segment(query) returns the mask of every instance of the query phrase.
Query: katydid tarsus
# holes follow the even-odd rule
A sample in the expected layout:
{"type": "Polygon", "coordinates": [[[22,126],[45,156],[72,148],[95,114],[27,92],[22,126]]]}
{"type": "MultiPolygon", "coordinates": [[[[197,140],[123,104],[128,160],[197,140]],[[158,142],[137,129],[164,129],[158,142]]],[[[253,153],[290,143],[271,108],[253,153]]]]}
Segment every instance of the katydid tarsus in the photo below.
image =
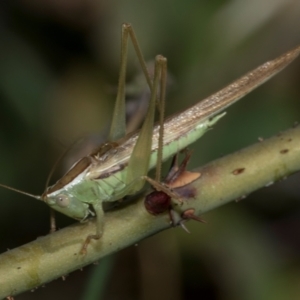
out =
{"type": "MultiPolygon", "coordinates": [[[[142,189],[147,179],[147,172],[156,166],[160,167],[161,162],[169,158],[198,139],[225,114],[220,112],[244,96],[282,70],[300,54],[300,46],[286,53],[271,61],[265,63],[209,97],[199,102],[181,113],[166,119],[163,126],[154,125],[154,115],[157,103],[163,103],[166,83],[166,59],[160,55],[155,58],[155,72],[153,80],[149,74],[133,30],[130,24],[123,24],[122,29],[121,62],[116,103],[108,141],[96,149],[89,155],[81,159],[58,181],[52,186],[48,187],[42,195],[38,196],[19,191],[24,194],[45,202],[52,208],[68,216],[81,221],[85,220],[90,216],[96,216],[96,232],[87,237],[80,252],[85,253],[88,245],[92,239],[99,239],[103,233],[104,225],[104,219],[103,202],[111,202],[119,200],[125,196],[134,194],[142,189]],[[151,92],[147,114],[141,130],[125,136],[125,84],[127,57],[127,46],[129,37],[132,42],[151,92]]],[[[156,181],[159,181],[160,171],[157,171],[156,181]]],[[[4,185],[0,185],[7,188],[13,189],[4,185]]]]}

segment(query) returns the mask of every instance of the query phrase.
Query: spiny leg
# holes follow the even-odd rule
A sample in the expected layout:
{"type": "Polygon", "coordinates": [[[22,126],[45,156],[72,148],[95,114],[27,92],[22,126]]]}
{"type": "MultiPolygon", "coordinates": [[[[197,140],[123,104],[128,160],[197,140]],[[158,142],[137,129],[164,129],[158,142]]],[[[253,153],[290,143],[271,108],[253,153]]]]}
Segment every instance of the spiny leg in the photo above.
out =
{"type": "Polygon", "coordinates": [[[160,87],[160,95],[159,100],[157,104],[159,112],[159,125],[160,123],[159,132],[158,149],[157,153],[156,170],[156,175],[155,177],[156,181],[161,181],[161,171],[163,152],[164,127],[165,102],[166,93],[167,77],[167,61],[166,58],[161,66],[160,87]]]}
{"type": "MultiPolygon", "coordinates": [[[[178,200],[182,203],[180,197],[167,186],[161,182],[161,171],[163,152],[164,127],[164,122],[165,100],[166,91],[167,71],[167,60],[161,56],[157,56],[158,60],[162,59],[157,67],[158,72],[160,68],[160,95],[159,100],[157,104],[159,112],[159,125],[160,123],[159,131],[158,148],[157,152],[156,169],[155,180],[149,177],[145,175],[142,176],[145,180],[149,182],[156,191],[160,191],[165,193],[170,197],[178,200]]],[[[156,92],[156,84],[158,85],[154,77],[153,96],[156,92]]],[[[172,164],[176,164],[177,158],[177,154],[174,159],[175,160],[172,164]]]]}
{"type": "MultiPolygon", "coordinates": [[[[131,195],[132,194],[142,189],[144,185],[145,181],[145,177],[148,172],[152,148],[152,139],[154,123],[154,118],[157,100],[158,87],[161,81],[165,86],[166,82],[166,79],[161,77],[166,76],[167,61],[165,57],[158,55],[155,59],[155,68],[154,73],[153,86],[148,111],[133,151],[129,160],[127,171],[127,175],[125,183],[129,185],[133,182],[138,178],[141,178],[135,184],[131,191],[131,195]]],[[[165,87],[161,87],[161,92],[160,99],[159,103],[164,103],[165,96],[164,95],[165,91],[165,87]]],[[[161,164],[162,149],[159,153],[160,157],[160,162],[161,164]]],[[[158,143],[162,145],[164,140],[162,138],[158,143]]],[[[159,109],[163,112],[162,108],[159,109]]],[[[163,131],[163,124],[162,126],[161,126],[163,131]]]]}
{"type": "MultiPolygon", "coordinates": [[[[163,146],[163,132],[164,110],[166,86],[167,68],[167,59],[160,55],[156,56],[155,65],[154,79],[152,83],[149,73],[139,45],[133,29],[130,24],[124,23],[122,27],[121,59],[121,63],[118,86],[118,92],[109,137],[109,141],[114,141],[125,136],[125,132],[126,128],[125,123],[125,86],[128,46],[128,37],[130,37],[151,92],[151,97],[147,114],[140,135],[130,159],[128,169],[128,173],[126,183],[129,184],[139,177],[145,176],[148,172],[151,150],[155,107],[155,103],[158,103],[158,109],[160,113],[160,131],[158,145],[157,162],[156,181],[160,181],[161,173],[161,166],[163,146]],[[157,93],[159,82],[160,80],[160,101],[157,100],[157,93]],[[141,159],[141,153],[143,157],[141,159]]],[[[141,180],[141,182],[135,189],[136,192],[144,186],[144,180],[141,180]]]]}
{"type": "Polygon", "coordinates": [[[169,197],[174,198],[180,201],[181,204],[182,202],[182,201],[177,193],[173,192],[169,187],[162,183],[158,181],[154,180],[147,176],[144,176],[144,179],[150,183],[151,185],[156,191],[163,192],[169,196],[169,197]]]}
{"type": "Polygon", "coordinates": [[[109,141],[115,141],[124,137],[126,133],[126,124],[125,115],[126,117],[125,108],[125,94],[126,72],[127,65],[128,47],[128,38],[130,37],[140,64],[150,89],[152,92],[153,85],[144,59],[138,42],[133,29],[131,25],[125,22],[122,26],[121,51],[121,59],[119,76],[118,83],[118,89],[114,111],[109,136],[109,141]]]}

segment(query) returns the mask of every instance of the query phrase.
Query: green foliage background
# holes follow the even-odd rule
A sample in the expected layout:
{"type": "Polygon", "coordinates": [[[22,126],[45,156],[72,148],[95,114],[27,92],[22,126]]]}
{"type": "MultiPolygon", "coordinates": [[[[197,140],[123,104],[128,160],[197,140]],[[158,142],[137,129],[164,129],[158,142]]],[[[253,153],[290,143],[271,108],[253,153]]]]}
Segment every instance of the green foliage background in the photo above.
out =
{"type": "MultiPolygon", "coordinates": [[[[300,3],[291,0],[231,1],[162,0],[158,1],[82,1],[78,0],[48,1],[23,0],[17,3],[6,1],[1,2],[0,43],[0,182],[37,194],[43,191],[47,175],[60,153],[75,140],[89,133],[103,134],[108,128],[113,104],[118,72],[121,24],[126,21],[133,24],[146,60],[152,60],[157,53],[167,56],[173,83],[167,101],[167,115],[177,112],[215,91],[265,61],[273,58],[300,43],[300,3]]],[[[208,225],[189,223],[190,236],[178,228],[164,232],[99,263],[97,267],[92,266],[71,274],[66,281],[58,280],[34,292],[21,295],[19,299],[101,299],[126,299],[299,299],[300,255],[300,206],[299,173],[288,179],[257,192],[243,200],[205,215],[208,225]]],[[[190,165],[191,169],[213,159],[254,143],[258,137],[268,137],[300,120],[299,82],[300,64],[299,59],[286,70],[230,109],[228,116],[200,141],[190,147],[195,151],[190,165]]],[[[20,245],[48,233],[49,228],[49,208],[39,202],[1,189],[0,194],[0,251],[20,245]]],[[[137,60],[132,52],[129,58],[129,80],[137,73],[137,60]]],[[[59,227],[74,222],[63,216],[58,216],[59,227]]]]}

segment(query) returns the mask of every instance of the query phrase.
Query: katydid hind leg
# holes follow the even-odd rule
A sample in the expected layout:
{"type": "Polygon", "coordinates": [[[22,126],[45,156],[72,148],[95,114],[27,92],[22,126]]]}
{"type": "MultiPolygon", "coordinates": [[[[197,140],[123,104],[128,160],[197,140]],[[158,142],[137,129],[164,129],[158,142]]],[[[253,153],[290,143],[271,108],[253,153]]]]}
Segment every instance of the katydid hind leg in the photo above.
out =
{"type": "Polygon", "coordinates": [[[163,192],[169,196],[170,197],[176,199],[182,204],[182,201],[180,197],[177,193],[172,191],[168,186],[158,181],[154,180],[147,176],[144,176],[145,180],[149,182],[151,185],[156,191],[163,192]]]}
{"type": "MultiPolygon", "coordinates": [[[[131,192],[134,193],[138,191],[143,187],[145,179],[143,177],[147,175],[149,168],[150,159],[152,144],[152,139],[154,124],[154,117],[156,108],[158,87],[160,83],[160,79],[162,75],[162,70],[166,68],[166,58],[160,55],[158,55],[155,60],[155,67],[153,85],[151,96],[148,109],[147,114],[136,143],[128,163],[127,174],[126,178],[125,183],[129,185],[133,182],[136,182],[131,192]]],[[[164,95],[161,100],[164,101],[164,95]]],[[[165,91],[165,87],[161,90],[165,91]]]]}
{"type": "Polygon", "coordinates": [[[125,95],[126,73],[127,66],[128,46],[128,38],[130,38],[133,45],[140,64],[150,89],[152,92],[152,82],[144,59],[139,45],[133,29],[130,24],[124,23],[122,26],[121,51],[121,59],[119,76],[118,83],[118,88],[115,106],[109,135],[109,141],[115,141],[120,139],[124,137],[126,133],[126,125],[125,100],[125,95]]]}
{"type": "Polygon", "coordinates": [[[160,123],[159,132],[158,149],[157,154],[156,171],[156,175],[155,177],[156,181],[160,182],[161,180],[161,171],[163,152],[164,129],[164,121],[165,107],[165,103],[167,80],[167,61],[165,58],[164,62],[161,67],[160,86],[160,95],[159,100],[157,104],[159,112],[159,125],[160,123]]]}

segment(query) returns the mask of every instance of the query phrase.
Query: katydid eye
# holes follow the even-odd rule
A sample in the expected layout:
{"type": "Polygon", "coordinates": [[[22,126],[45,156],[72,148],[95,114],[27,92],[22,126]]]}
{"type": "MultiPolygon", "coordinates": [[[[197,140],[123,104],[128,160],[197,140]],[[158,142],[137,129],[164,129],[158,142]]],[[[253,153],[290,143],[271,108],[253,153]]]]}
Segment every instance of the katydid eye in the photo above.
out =
{"type": "Polygon", "coordinates": [[[67,207],[69,205],[70,201],[69,197],[67,195],[61,194],[57,196],[56,200],[56,204],[61,207],[67,207]]]}

